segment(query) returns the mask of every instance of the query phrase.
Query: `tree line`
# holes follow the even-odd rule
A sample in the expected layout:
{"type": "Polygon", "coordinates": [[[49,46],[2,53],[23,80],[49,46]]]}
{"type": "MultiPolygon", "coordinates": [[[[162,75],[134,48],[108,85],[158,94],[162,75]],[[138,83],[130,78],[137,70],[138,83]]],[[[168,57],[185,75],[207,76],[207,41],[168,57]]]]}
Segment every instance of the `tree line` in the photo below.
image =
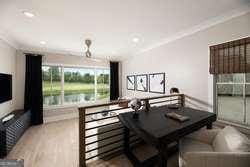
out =
{"type": "MultiPolygon", "coordinates": [[[[95,77],[95,76],[88,73],[87,73],[83,75],[82,76],[80,72],[64,72],[64,81],[67,82],[77,82],[90,83],[94,83],[95,77]]],[[[61,81],[61,73],[58,67],[51,67],[47,70],[49,71],[42,71],[42,76],[44,81],[51,81],[52,78],[52,81],[61,81]]],[[[101,83],[108,84],[109,82],[109,74],[101,74],[97,76],[97,83],[101,83]]]]}

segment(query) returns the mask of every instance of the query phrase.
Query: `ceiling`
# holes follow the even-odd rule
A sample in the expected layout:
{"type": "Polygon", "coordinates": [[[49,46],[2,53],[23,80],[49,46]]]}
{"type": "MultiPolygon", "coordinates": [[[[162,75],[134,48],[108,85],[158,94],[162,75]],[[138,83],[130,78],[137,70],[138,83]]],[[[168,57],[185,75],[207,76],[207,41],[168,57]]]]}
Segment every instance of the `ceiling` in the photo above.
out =
{"type": "Polygon", "coordinates": [[[91,49],[94,57],[109,59],[124,58],[129,55],[136,53],[172,38],[177,34],[189,30],[198,25],[231,13],[250,6],[250,0],[0,0],[0,34],[19,49],[44,52],[44,51],[77,55],[83,54],[84,50],[84,40],[89,37],[93,42],[91,49]],[[33,13],[36,17],[28,18],[23,15],[22,11],[27,11],[33,13]],[[139,42],[133,42],[133,38],[138,38],[139,42]],[[45,45],[40,44],[41,41],[46,41],[45,45]]]}

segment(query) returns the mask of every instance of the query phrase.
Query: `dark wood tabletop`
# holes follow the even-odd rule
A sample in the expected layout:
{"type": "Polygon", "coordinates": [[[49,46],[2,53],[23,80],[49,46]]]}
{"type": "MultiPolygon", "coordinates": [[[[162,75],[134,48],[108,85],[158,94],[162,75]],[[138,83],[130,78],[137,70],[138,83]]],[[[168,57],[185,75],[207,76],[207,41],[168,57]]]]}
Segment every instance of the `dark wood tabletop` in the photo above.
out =
{"type": "MultiPolygon", "coordinates": [[[[167,149],[169,144],[175,141],[177,141],[181,138],[205,126],[208,128],[212,128],[212,124],[216,119],[216,114],[205,111],[195,109],[186,107],[181,107],[178,109],[169,109],[168,106],[160,106],[158,107],[152,107],[147,111],[143,110],[139,112],[139,119],[133,119],[133,112],[123,113],[118,116],[123,125],[124,125],[127,132],[123,132],[128,134],[129,130],[134,131],[137,135],[143,139],[146,143],[156,147],[160,151],[165,151],[160,149],[164,148],[167,149]],[[167,112],[174,112],[181,115],[188,116],[190,119],[184,122],[180,122],[165,116],[167,112]]],[[[124,150],[128,152],[130,150],[124,150]]]]}

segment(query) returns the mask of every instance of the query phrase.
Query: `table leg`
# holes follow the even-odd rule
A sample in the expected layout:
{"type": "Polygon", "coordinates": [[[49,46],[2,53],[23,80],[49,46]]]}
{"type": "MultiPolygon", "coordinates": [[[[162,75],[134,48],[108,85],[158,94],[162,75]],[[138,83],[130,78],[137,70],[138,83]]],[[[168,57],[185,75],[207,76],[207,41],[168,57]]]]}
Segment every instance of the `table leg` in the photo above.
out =
{"type": "Polygon", "coordinates": [[[125,154],[129,152],[130,148],[129,142],[130,130],[126,127],[124,127],[124,150],[125,154]]]}
{"type": "Polygon", "coordinates": [[[161,167],[167,167],[168,153],[168,146],[164,144],[165,145],[161,145],[159,149],[157,150],[159,150],[158,161],[158,166],[161,167]]]}
{"type": "Polygon", "coordinates": [[[212,129],[213,125],[214,124],[211,123],[207,124],[207,129],[212,129]]]}
{"type": "Polygon", "coordinates": [[[130,130],[126,127],[124,127],[124,153],[133,165],[135,167],[140,167],[142,166],[141,163],[133,153],[131,152],[130,147],[130,141],[129,143],[130,135],[130,130]]]}

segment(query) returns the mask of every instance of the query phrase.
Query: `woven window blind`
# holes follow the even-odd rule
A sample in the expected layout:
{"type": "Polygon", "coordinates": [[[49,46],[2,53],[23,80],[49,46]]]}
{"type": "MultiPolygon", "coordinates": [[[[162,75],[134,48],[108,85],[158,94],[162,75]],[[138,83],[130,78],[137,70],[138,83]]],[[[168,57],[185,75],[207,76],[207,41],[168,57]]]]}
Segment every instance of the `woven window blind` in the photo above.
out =
{"type": "Polygon", "coordinates": [[[245,38],[217,45],[211,46],[210,47],[210,74],[218,74],[239,73],[246,73],[250,72],[250,37],[245,38]]]}

